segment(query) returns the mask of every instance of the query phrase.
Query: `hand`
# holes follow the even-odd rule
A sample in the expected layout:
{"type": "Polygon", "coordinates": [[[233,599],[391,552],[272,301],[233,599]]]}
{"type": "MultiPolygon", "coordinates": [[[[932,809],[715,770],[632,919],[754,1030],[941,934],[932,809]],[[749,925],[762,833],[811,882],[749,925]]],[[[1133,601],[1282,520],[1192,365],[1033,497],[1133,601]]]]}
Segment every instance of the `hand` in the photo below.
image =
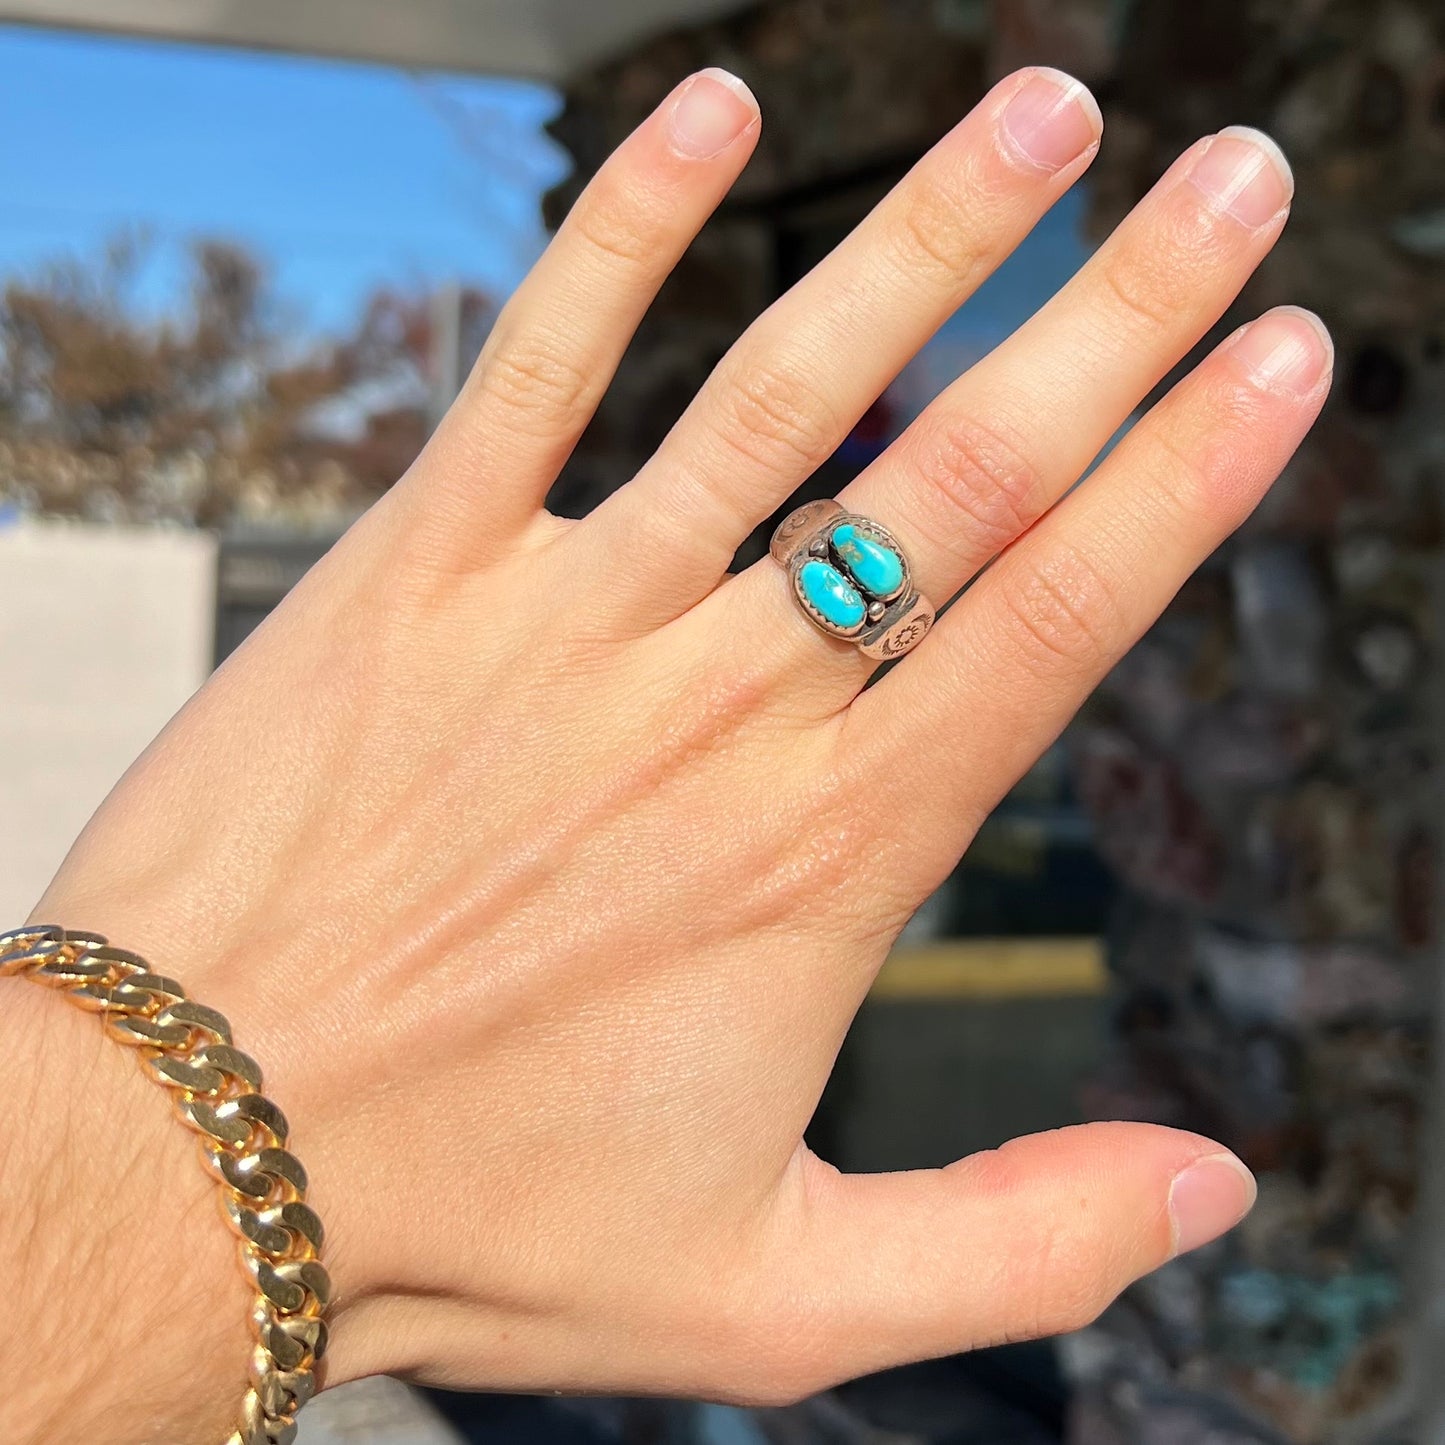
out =
{"type": "MultiPolygon", "coordinates": [[[[832,452],[875,396],[1086,167],[1099,139],[1098,111],[1079,85],[1042,70],[1003,80],[836,251],[747,331],[638,477],[580,523],[541,508],[655,290],[746,161],[759,131],[751,97],[712,72],[684,83],[608,162],[501,317],[465,391],[418,461],[168,728],[100,810],[35,915],[108,934],[227,1014],[288,1115],[328,1230],[338,1292],[330,1382],[380,1370],[451,1386],[659,1392],[777,1402],[892,1363],[1081,1326],[1132,1279],[1233,1225],[1253,1196],[1244,1168],[1208,1140],[1143,1124],[1093,1125],[1027,1139],[935,1172],[844,1178],[801,1141],[852,1016],[904,921],[950,870],[982,820],[1204,557],[1247,516],[1312,422],[1329,384],[1330,345],[1311,316],[1276,310],[1229,339],[1134,427],[1082,489],[1068,490],[1140,400],[1218,318],[1283,228],[1291,189],[1282,158],[1254,132],[1228,131],[1192,146],[1060,295],[956,383],[841,498],[899,535],[924,592],[941,601],[998,559],[904,662],[866,693],[869,661],[808,625],[772,560],[725,577],[734,549],[832,452]]],[[[123,1187],[132,1231],[175,1230],[195,1259],[187,1289],[220,1324],[228,1245],[210,1213],[167,1219],[206,1190],[181,1131],[114,1045],[77,1042],[94,1024],[40,993],[26,1016],[60,1054],[79,1049],[133,1122],[145,1173],[105,1184],[113,1159],[67,1156],[73,1197],[123,1187]]],[[[149,1355],[207,1383],[212,1417],[225,1429],[235,1366],[197,1307],[172,1300],[152,1328],[149,1355]]],[[[78,1406],[57,1400],[45,1440],[66,1440],[78,1406]]]]}

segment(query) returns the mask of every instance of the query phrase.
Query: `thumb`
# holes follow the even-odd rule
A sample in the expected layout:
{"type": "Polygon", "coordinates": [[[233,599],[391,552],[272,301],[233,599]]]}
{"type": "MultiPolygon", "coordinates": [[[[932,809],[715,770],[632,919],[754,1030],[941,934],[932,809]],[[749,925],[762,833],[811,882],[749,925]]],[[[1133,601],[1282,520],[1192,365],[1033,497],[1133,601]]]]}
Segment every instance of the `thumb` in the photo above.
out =
{"type": "Polygon", "coordinates": [[[938,1170],[847,1177],[808,1154],[795,1174],[798,1231],[789,1230],[788,1266],[776,1275],[790,1320],[774,1337],[792,1345],[773,1367],[798,1373],[783,1384],[781,1394],[800,1394],[893,1365],[993,1344],[1075,1330],[1092,1321],[1128,1284],[1177,1255],[1218,1237],[1245,1216],[1255,1199],[1254,1179],[1235,1157],[1201,1136],[1147,1124],[1103,1122],[1026,1137],[938,1170]]]}

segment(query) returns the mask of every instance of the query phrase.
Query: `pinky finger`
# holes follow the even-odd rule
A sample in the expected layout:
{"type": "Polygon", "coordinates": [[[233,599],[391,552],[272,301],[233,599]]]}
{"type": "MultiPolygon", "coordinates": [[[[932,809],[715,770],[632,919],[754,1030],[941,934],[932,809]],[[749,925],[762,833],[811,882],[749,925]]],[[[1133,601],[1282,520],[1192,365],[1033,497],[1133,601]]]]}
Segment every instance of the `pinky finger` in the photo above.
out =
{"type": "Polygon", "coordinates": [[[1327,395],[1334,354],[1328,335],[1313,314],[1281,307],[1235,333],[1143,419],[1090,478],[1013,546],[948,613],[914,656],[854,703],[848,723],[850,752],[866,768],[857,750],[881,750],[880,764],[903,740],[934,754],[932,767],[916,768],[917,788],[895,776],[893,794],[921,831],[955,859],[982,815],[1050,744],[1104,675],[1155,620],[1193,570],[1249,515],[1302,440],[1327,395]]]}

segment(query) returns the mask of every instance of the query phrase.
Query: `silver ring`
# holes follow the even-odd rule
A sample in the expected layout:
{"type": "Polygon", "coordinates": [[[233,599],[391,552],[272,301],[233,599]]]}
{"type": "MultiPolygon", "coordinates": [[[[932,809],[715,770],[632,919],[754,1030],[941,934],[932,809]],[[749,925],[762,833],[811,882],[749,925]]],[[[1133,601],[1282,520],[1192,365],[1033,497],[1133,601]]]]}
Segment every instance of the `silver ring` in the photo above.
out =
{"type": "Polygon", "coordinates": [[[854,643],[864,655],[878,660],[900,657],[922,641],[936,617],[932,605],[913,587],[909,562],[896,539],[881,524],[849,512],[833,498],[803,504],[780,523],[771,539],[770,554],[787,571],[793,596],[808,619],[824,633],[854,643]]]}

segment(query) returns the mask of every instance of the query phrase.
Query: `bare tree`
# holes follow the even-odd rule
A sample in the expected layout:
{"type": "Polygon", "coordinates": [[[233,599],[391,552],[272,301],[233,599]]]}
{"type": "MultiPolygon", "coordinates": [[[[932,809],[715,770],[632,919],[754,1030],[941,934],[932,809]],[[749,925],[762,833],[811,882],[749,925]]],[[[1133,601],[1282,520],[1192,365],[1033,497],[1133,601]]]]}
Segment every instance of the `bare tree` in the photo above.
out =
{"type": "Polygon", "coordinates": [[[159,317],[147,313],[138,291],[150,249],[146,241],[122,237],[91,263],[56,264],[32,279],[12,280],[0,294],[0,494],[48,514],[219,524],[238,514],[344,515],[365,505],[395,480],[419,450],[425,435],[430,321],[426,299],[381,291],[370,298],[342,337],[301,343],[285,325],[257,258],[234,244],[204,240],[190,248],[185,284],[173,307],[159,317]]]}

